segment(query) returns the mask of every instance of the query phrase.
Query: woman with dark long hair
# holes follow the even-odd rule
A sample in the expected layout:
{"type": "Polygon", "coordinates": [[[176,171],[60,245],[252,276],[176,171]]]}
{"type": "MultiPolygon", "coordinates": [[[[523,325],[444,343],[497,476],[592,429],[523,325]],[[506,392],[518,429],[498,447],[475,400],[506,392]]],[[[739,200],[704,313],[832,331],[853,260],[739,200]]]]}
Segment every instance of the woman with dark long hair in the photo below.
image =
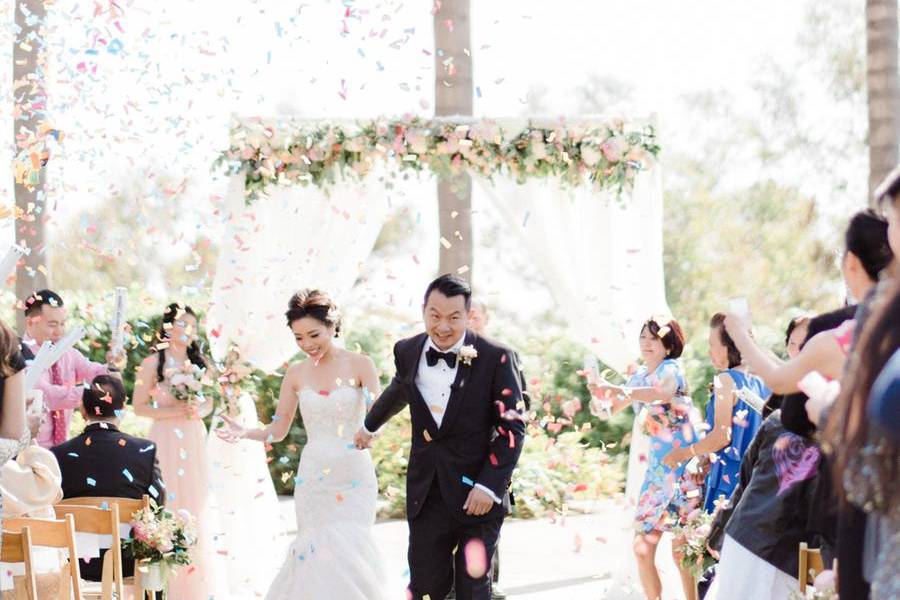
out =
{"type": "MultiPolygon", "coordinates": [[[[842,503],[850,503],[868,513],[863,560],[863,575],[871,585],[872,599],[900,598],[900,580],[895,571],[900,558],[900,452],[897,445],[881,427],[870,423],[869,404],[874,382],[900,346],[900,281],[895,272],[883,291],[873,303],[871,315],[859,337],[856,349],[851,357],[848,373],[843,383],[842,390],[828,419],[825,436],[832,453],[832,466],[836,489],[842,503]]],[[[847,541],[839,538],[839,546],[847,541]]]]}
{"type": "Polygon", "coordinates": [[[198,542],[192,551],[192,564],[178,571],[168,587],[171,600],[193,600],[213,597],[216,582],[213,567],[212,541],[206,515],[208,488],[208,466],[206,450],[207,431],[202,419],[212,411],[213,401],[202,394],[202,383],[206,377],[207,364],[200,349],[197,316],[189,306],[173,303],[164,310],[155,351],[143,361],[137,373],[134,394],[134,409],[136,414],[154,419],[147,437],[156,443],[159,463],[166,489],[166,505],[174,510],[185,509],[197,519],[198,542]]]}

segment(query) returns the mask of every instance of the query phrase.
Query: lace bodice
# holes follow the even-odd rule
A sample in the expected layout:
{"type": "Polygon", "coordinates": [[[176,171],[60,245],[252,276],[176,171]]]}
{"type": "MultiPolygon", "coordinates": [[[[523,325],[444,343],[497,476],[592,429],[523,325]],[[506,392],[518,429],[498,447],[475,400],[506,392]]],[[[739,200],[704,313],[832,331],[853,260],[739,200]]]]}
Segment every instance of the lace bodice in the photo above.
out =
{"type": "Polygon", "coordinates": [[[366,412],[366,405],[363,391],[359,388],[343,385],[331,391],[317,391],[310,388],[304,388],[299,393],[299,403],[300,411],[308,437],[309,443],[332,440],[339,440],[352,444],[353,436],[363,423],[366,412]]]}

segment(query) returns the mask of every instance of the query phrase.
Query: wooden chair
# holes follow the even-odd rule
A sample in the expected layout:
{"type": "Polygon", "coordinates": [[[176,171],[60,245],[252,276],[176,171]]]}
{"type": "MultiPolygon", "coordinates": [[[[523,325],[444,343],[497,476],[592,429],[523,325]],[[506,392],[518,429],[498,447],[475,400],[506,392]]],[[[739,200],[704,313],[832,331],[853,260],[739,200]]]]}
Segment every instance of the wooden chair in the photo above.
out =
{"type": "Polygon", "coordinates": [[[806,594],[807,585],[812,585],[813,581],[817,575],[825,570],[824,563],[822,558],[820,549],[812,549],[808,547],[807,543],[801,542],[799,548],[799,563],[798,576],[800,591],[806,594]]]}
{"type": "MultiPolygon", "coordinates": [[[[150,508],[150,496],[146,494],[139,499],[116,497],[74,497],[63,500],[56,506],[86,506],[104,509],[110,508],[115,505],[118,511],[118,522],[122,524],[129,524],[135,512],[145,508],[150,508]]],[[[103,581],[111,577],[116,583],[115,587],[118,598],[122,598],[121,586],[138,586],[140,576],[136,565],[134,577],[124,578],[122,574],[121,553],[121,545],[116,534],[113,544],[118,544],[119,552],[116,559],[108,559],[112,549],[104,555],[103,572],[103,581]]]]}
{"type": "MultiPolygon", "coordinates": [[[[58,517],[73,516],[76,532],[98,535],[110,535],[112,540],[111,548],[107,551],[104,557],[100,596],[101,600],[112,600],[113,591],[120,600],[124,597],[124,586],[122,573],[121,552],[121,541],[119,537],[119,504],[112,503],[106,508],[79,505],[57,504],[54,508],[58,517]]],[[[91,592],[84,595],[95,596],[91,592]]]]}
{"type": "Polygon", "coordinates": [[[37,586],[35,574],[33,570],[33,560],[30,530],[26,525],[20,532],[2,531],[2,548],[0,548],[0,562],[13,563],[24,563],[25,569],[25,589],[16,589],[16,600],[37,600],[37,586]]]}
{"type": "Polygon", "coordinates": [[[6,520],[3,525],[6,530],[18,532],[28,528],[32,546],[66,549],[69,555],[69,562],[60,569],[59,596],[60,600],[83,600],[80,578],[80,572],[75,541],[75,523],[72,515],[65,515],[64,519],[11,518],[6,520]]]}

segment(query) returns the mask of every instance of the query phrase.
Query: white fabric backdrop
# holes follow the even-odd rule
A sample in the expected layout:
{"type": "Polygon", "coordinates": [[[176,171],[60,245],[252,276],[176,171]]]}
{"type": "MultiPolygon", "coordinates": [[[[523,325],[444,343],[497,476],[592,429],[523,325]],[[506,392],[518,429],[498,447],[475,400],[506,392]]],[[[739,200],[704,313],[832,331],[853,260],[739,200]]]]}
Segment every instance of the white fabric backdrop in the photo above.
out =
{"type": "Polygon", "coordinates": [[[245,207],[242,174],[233,178],[228,197],[229,222],[217,268],[207,326],[214,333],[209,340],[215,359],[223,359],[230,341],[238,345],[241,357],[264,371],[273,371],[298,351],[284,318],[290,296],[300,288],[317,287],[327,291],[339,305],[356,280],[362,265],[370,253],[388,212],[387,196],[373,173],[363,186],[353,183],[337,183],[327,196],[316,187],[285,187],[245,207]]]}

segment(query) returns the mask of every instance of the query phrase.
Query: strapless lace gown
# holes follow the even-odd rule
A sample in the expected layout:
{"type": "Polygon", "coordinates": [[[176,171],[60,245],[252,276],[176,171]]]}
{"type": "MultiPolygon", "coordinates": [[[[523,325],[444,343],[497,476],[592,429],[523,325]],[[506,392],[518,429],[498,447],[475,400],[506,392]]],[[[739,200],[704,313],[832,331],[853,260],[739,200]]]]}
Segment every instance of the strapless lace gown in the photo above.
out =
{"type": "Polygon", "coordinates": [[[330,393],[305,389],[300,392],[299,405],[308,440],[300,459],[294,495],[298,531],[282,567],[265,597],[269,600],[378,600],[385,597],[383,571],[372,533],[376,510],[377,484],[370,452],[357,450],[353,444],[353,435],[362,424],[366,409],[364,395],[360,389],[343,385],[330,393]]]}

